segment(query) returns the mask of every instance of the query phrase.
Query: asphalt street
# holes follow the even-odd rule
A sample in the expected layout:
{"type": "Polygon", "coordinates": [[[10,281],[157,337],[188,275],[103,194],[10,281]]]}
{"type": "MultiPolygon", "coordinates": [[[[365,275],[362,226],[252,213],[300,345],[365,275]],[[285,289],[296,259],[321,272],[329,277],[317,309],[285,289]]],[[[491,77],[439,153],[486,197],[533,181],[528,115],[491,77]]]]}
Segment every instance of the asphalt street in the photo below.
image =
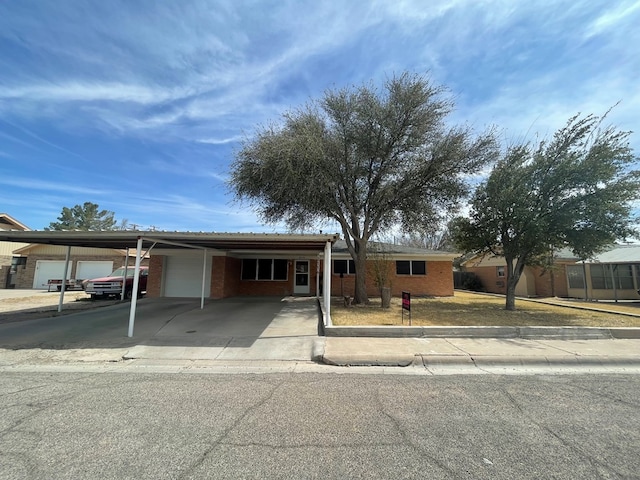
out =
{"type": "Polygon", "coordinates": [[[434,377],[399,375],[302,374],[225,375],[68,372],[1,372],[0,378],[0,479],[74,478],[129,479],[196,478],[472,478],[476,479],[603,478],[636,478],[640,469],[640,377],[632,375],[510,376],[458,376],[434,377]]]}

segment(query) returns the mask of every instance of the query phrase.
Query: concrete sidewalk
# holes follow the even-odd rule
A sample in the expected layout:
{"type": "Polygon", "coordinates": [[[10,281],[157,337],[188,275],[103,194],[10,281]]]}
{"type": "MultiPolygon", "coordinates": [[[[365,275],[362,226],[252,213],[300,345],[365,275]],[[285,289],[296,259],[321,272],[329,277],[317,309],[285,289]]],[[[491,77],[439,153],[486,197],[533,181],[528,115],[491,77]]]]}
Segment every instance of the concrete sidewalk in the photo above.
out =
{"type": "Polygon", "coordinates": [[[578,366],[582,365],[621,366],[640,367],[640,339],[592,339],[586,340],[471,338],[379,338],[354,337],[324,337],[316,346],[313,360],[331,365],[350,366],[366,365],[371,366],[400,366],[417,365],[432,366],[453,365],[478,367],[497,365],[578,366]]]}

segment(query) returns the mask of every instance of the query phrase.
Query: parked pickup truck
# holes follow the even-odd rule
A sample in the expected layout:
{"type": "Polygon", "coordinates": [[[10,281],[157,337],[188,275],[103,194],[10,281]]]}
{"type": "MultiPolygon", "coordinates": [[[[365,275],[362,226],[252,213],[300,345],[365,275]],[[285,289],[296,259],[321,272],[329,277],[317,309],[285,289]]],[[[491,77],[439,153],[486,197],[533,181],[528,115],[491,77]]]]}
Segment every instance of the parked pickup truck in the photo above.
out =
{"type": "MultiPolygon", "coordinates": [[[[91,299],[104,298],[112,296],[120,296],[122,293],[122,286],[125,267],[120,267],[108,276],[104,277],[87,280],[84,283],[84,289],[87,294],[91,295],[91,299]]],[[[132,295],[135,267],[128,267],[127,272],[125,286],[125,299],[131,299],[132,295]]],[[[140,269],[140,275],[138,289],[138,297],[142,296],[147,291],[148,267],[142,266],[140,269]]]]}

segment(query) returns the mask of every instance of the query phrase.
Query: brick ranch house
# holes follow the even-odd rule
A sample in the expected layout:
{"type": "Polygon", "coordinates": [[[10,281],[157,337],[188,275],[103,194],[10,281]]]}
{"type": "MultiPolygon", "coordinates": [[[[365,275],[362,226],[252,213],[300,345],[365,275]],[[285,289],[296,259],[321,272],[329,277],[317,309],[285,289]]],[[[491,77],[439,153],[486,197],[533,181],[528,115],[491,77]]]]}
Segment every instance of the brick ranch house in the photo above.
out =
{"type": "MultiPolygon", "coordinates": [[[[345,242],[338,240],[338,235],[244,234],[173,232],[35,232],[0,232],[0,241],[22,242],[30,244],[18,250],[27,256],[29,268],[49,260],[53,254],[69,247],[78,254],[72,257],[71,277],[77,276],[83,262],[101,261],[119,263],[120,255],[127,246],[134,252],[138,238],[144,239],[142,250],[148,252],[149,273],[147,291],[148,297],[201,297],[215,299],[247,295],[258,296],[321,295],[325,281],[324,272],[330,270],[330,291],[333,296],[353,295],[355,280],[353,262],[347,251],[345,242]],[[113,259],[95,260],[97,251],[111,251],[113,259]],[[325,268],[327,252],[329,259],[325,268]]],[[[392,295],[399,296],[403,290],[417,296],[453,296],[452,261],[458,254],[431,251],[392,245],[384,245],[384,261],[388,269],[392,295]]],[[[374,263],[381,259],[370,254],[367,266],[367,280],[368,294],[373,297],[379,294],[374,281],[374,263]]],[[[30,277],[25,268],[24,278],[30,277]]]]}
{"type": "MultiPolygon", "coordinates": [[[[570,251],[563,251],[557,253],[554,259],[554,268],[546,271],[541,267],[526,266],[516,287],[516,295],[523,297],[568,297],[567,266],[575,264],[578,259],[573,256],[570,251]]],[[[485,292],[500,294],[506,294],[506,262],[504,257],[489,255],[477,255],[461,263],[461,270],[468,272],[473,272],[480,280],[485,292]]]]}
{"type": "MultiPolygon", "coordinates": [[[[526,267],[520,280],[516,287],[516,295],[524,297],[559,297],[584,298],[586,285],[587,298],[594,300],[640,300],[640,245],[617,245],[592,259],[582,262],[567,250],[562,250],[555,255],[553,268],[546,271],[539,267],[526,267]]],[[[506,294],[506,263],[503,257],[491,256],[469,258],[461,264],[463,271],[472,272],[479,278],[485,291],[492,293],[506,294]]]]}

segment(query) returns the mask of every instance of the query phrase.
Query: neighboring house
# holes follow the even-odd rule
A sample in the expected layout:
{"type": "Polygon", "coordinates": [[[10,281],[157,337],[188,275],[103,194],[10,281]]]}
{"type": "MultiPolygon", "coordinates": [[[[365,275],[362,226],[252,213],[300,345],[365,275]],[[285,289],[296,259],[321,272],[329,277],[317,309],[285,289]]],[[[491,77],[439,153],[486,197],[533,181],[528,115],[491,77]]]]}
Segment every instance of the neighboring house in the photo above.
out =
{"type": "MultiPolygon", "coordinates": [[[[11,288],[15,288],[15,273],[25,259],[15,256],[13,250],[29,245],[25,243],[20,243],[0,241],[0,289],[11,288]]],[[[5,213],[0,213],[0,231],[27,231],[31,230],[27,226],[5,213]]]]}
{"type": "MultiPolygon", "coordinates": [[[[454,294],[452,261],[460,254],[455,253],[422,249],[391,244],[370,242],[368,248],[367,275],[367,294],[372,297],[380,295],[380,291],[376,284],[376,262],[378,270],[387,268],[389,284],[392,296],[400,297],[403,291],[408,291],[414,296],[450,296],[454,294]]],[[[345,240],[340,240],[335,243],[332,252],[332,296],[353,296],[355,288],[355,265],[348,251],[345,240]]]]}
{"type": "Polygon", "coordinates": [[[640,300],[640,245],[625,245],[623,246],[616,246],[592,259],[585,262],[579,262],[575,265],[567,267],[568,292],[570,297],[585,298],[585,279],[586,281],[587,298],[597,300],[640,300]]]}
{"type": "MultiPolygon", "coordinates": [[[[52,245],[29,244],[13,251],[15,255],[19,255],[22,262],[15,275],[15,288],[33,289],[48,289],[48,281],[52,279],[63,279],[67,247],[52,245]]],[[[82,280],[107,276],[117,268],[124,265],[126,257],[126,249],[113,249],[78,247],[72,247],[70,253],[70,260],[67,272],[67,279],[82,280]]],[[[129,264],[133,264],[135,257],[135,252],[130,254],[129,264]]],[[[144,259],[147,265],[148,260],[144,259]]]]}
{"type": "MultiPolygon", "coordinates": [[[[516,287],[516,295],[524,297],[569,297],[567,274],[567,267],[575,264],[578,259],[568,250],[564,249],[555,254],[553,268],[545,270],[541,267],[526,266],[516,287]]],[[[477,255],[461,263],[461,270],[474,273],[480,279],[484,291],[491,293],[506,294],[506,263],[504,258],[491,255],[477,255]]]]}

